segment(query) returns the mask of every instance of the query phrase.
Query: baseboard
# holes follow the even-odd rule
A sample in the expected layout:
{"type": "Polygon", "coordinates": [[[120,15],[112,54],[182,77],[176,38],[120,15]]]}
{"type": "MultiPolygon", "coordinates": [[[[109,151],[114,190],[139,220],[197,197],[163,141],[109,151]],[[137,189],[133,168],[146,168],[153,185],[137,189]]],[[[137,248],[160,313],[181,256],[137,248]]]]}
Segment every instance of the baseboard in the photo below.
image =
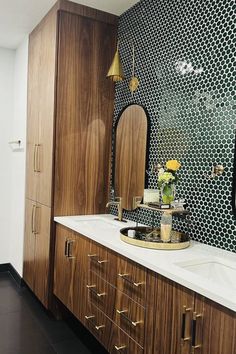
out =
{"type": "Polygon", "coordinates": [[[0,264],[0,273],[3,272],[9,272],[18,285],[21,286],[23,285],[23,280],[22,278],[16,270],[12,265],[11,263],[3,263],[5,264],[0,264]]]}

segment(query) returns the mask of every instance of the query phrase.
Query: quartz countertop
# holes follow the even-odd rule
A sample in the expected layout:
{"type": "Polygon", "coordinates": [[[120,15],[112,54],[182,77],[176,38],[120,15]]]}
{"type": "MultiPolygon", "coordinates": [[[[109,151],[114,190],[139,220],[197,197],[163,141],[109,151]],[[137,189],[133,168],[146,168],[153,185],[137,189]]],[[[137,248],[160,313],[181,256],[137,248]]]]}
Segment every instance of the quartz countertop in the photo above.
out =
{"type": "Polygon", "coordinates": [[[74,231],[75,231],[131,260],[188,288],[236,312],[236,280],[232,281],[232,276],[236,270],[236,254],[194,241],[191,241],[190,247],[182,250],[153,250],[130,245],[124,242],[120,238],[120,228],[133,227],[137,224],[129,220],[125,223],[114,220],[114,216],[109,214],[101,215],[71,216],[59,217],[55,217],[54,221],[74,231]],[[212,268],[214,272],[213,276],[220,279],[213,281],[205,270],[200,274],[190,271],[192,265],[200,262],[204,267],[208,262],[212,262],[217,268],[212,268]],[[221,270],[222,263],[229,271],[229,280],[221,270]]]}

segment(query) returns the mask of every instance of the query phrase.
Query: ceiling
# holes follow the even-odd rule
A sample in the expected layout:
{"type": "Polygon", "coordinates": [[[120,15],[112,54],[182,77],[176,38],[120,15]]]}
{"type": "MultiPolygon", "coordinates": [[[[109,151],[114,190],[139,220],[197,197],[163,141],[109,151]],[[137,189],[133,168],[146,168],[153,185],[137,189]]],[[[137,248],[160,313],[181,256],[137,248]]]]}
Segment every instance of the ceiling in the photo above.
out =
{"type": "MultiPolygon", "coordinates": [[[[31,32],[34,27],[38,24],[43,17],[54,4],[56,0],[0,0],[0,47],[13,49],[17,48],[26,35],[31,32]]],[[[140,0],[73,0],[75,2],[95,8],[118,15],[121,14],[140,0]]]]}

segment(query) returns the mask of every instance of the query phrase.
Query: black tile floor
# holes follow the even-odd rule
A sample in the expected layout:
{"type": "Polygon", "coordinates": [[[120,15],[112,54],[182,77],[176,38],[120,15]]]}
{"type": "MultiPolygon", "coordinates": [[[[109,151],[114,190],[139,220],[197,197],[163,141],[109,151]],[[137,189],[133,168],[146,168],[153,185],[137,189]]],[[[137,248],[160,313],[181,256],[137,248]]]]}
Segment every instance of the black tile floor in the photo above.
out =
{"type": "Polygon", "coordinates": [[[9,273],[0,273],[0,354],[93,354],[108,354],[88,332],[85,328],[79,325],[72,329],[65,321],[58,321],[48,316],[48,315],[42,306],[26,287],[20,288],[16,283],[9,273]]]}

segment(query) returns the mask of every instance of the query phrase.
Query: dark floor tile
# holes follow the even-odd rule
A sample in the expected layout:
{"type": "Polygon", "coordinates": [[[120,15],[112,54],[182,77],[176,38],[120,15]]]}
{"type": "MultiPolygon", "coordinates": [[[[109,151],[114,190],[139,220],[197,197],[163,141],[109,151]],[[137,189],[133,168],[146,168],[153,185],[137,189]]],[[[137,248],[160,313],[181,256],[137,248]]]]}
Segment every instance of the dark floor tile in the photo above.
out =
{"type": "Polygon", "coordinates": [[[4,353],[12,352],[22,354],[44,354],[44,350],[46,350],[50,353],[54,353],[52,349],[49,352],[50,345],[47,339],[43,334],[37,324],[25,308],[21,310],[23,311],[14,312],[0,315],[0,353],[4,353]]]}
{"type": "Polygon", "coordinates": [[[0,288],[0,315],[6,313],[20,311],[24,307],[24,303],[22,298],[18,289],[17,289],[13,286],[5,286],[0,288]]]}
{"type": "Polygon", "coordinates": [[[52,345],[54,349],[57,354],[100,354],[99,351],[93,352],[88,349],[79,339],[76,338],[72,340],[68,340],[56,343],[52,345]]]}

